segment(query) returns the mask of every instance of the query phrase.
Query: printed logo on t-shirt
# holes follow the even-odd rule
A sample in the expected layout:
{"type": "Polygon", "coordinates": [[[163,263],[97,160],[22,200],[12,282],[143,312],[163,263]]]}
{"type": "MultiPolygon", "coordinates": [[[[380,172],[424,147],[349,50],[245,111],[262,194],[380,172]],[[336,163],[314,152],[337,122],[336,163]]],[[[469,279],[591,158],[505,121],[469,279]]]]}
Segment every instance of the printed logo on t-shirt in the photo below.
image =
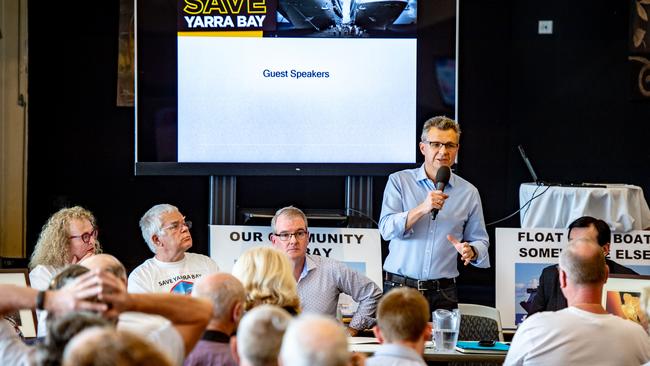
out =
{"type": "Polygon", "coordinates": [[[187,294],[187,295],[191,294],[193,286],[193,282],[185,281],[180,281],[173,286],[170,292],[172,293],[181,294],[187,294]]]}

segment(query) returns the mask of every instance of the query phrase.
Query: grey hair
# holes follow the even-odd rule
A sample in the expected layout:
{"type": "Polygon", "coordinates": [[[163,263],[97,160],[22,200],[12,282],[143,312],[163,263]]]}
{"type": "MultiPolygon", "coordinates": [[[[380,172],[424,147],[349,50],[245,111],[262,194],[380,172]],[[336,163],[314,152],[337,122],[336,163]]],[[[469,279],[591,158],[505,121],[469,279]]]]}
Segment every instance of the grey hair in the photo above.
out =
{"type": "Polygon", "coordinates": [[[566,273],[568,280],[577,285],[582,285],[604,283],[607,275],[605,258],[603,250],[596,241],[584,238],[572,240],[562,252],[559,259],[559,267],[566,273]]]}
{"type": "Polygon", "coordinates": [[[306,216],[303,211],[293,206],[287,206],[277,210],[274,216],[271,221],[272,232],[276,234],[276,224],[277,220],[280,216],[295,217],[299,217],[303,219],[306,229],[308,226],[308,221],[306,216]]]}
{"type": "Polygon", "coordinates": [[[162,224],[161,216],[165,213],[174,212],[179,212],[178,208],[169,204],[158,204],[149,209],[142,217],[139,223],[143,237],[149,248],[155,255],[156,251],[156,247],[151,237],[161,230],[162,224]]]}
{"type": "Polygon", "coordinates": [[[257,366],[262,366],[276,363],[280,352],[283,336],[291,319],[291,317],[288,312],[274,305],[265,304],[254,308],[246,313],[239,324],[237,331],[237,352],[241,358],[245,359],[251,364],[257,366]]]}
{"type": "Polygon", "coordinates": [[[303,314],[291,322],[284,336],[280,353],[280,359],[283,365],[302,366],[341,366],[348,365],[350,358],[346,333],[343,327],[333,319],[318,314],[303,314]]]}
{"type": "Polygon", "coordinates": [[[233,309],[237,303],[241,303],[243,309],[246,299],[246,292],[241,282],[235,277],[230,274],[224,273],[218,273],[205,276],[198,280],[193,289],[192,296],[206,298],[210,299],[213,303],[212,319],[228,322],[231,318],[233,309]],[[213,280],[214,276],[219,276],[224,277],[218,281],[213,280]]]}
{"type": "Polygon", "coordinates": [[[428,133],[431,128],[436,128],[440,130],[448,130],[450,129],[456,132],[457,136],[460,137],[461,131],[459,124],[455,121],[445,116],[437,116],[429,119],[425,122],[422,130],[421,137],[421,141],[426,141],[428,133]]]}

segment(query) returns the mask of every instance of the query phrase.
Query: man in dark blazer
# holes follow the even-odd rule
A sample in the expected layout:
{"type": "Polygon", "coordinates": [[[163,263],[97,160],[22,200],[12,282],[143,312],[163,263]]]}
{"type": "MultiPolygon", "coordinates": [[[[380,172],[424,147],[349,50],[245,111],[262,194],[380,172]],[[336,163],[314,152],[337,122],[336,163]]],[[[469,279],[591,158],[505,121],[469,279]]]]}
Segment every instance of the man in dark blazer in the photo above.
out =
{"type": "MultiPolygon", "coordinates": [[[[602,220],[588,216],[584,216],[577,219],[570,224],[568,230],[568,241],[581,238],[587,238],[595,240],[602,248],[605,255],[610,274],[627,274],[638,275],[636,272],[607,258],[610,251],[610,242],[611,232],[607,223],[602,220]]],[[[559,277],[559,272],[556,264],[545,268],[540,276],[537,291],[528,309],[528,315],[543,311],[555,311],[563,309],[567,307],[567,301],[560,288],[559,277]]]]}

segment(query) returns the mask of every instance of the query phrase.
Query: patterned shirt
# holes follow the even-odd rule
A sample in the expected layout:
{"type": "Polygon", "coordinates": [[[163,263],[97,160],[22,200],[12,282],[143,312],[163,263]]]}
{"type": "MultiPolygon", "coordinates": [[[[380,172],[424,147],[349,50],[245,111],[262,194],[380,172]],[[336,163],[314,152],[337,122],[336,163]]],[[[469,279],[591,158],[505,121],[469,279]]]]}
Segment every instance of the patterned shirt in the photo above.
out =
{"type": "Polygon", "coordinates": [[[343,263],[329,258],[311,255],[306,255],[305,265],[298,281],[298,291],[302,308],[305,313],[310,312],[336,316],[339,294],[344,293],[352,297],[354,301],[358,302],[359,306],[350,323],[349,327],[359,330],[372,328],[376,322],[375,315],[377,304],[382,293],[379,287],[367,277],[350,268],[343,263]]]}

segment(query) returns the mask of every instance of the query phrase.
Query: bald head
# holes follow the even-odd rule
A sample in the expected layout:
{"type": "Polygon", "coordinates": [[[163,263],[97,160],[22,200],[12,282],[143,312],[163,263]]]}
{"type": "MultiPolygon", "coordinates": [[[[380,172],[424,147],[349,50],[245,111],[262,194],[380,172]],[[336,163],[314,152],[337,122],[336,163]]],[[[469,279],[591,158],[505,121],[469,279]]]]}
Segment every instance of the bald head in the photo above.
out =
{"type": "Polygon", "coordinates": [[[125,267],[123,265],[117,258],[111,255],[107,254],[98,254],[87,258],[80,262],[79,264],[91,270],[98,269],[103,271],[107,271],[112,273],[126,283],[127,279],[125,267]]]}
{"type": "Polygon", "coordinates": [[[213,301],[213,321],[231,323],[236,326],[243,310],[243,306],[245,302],[245,291],[241,282],[229,273],[214,273],[201,277],[194,285],[191,296],[207,298],[213,301]],[[241,308],[241,311],[235,308],[238,306],[241,308]]]}
{"type": "Polygon", "coordinates": [[[151,343],[140,336],[126,331],[120,331],[113,328],[99,328],[95,327],[84,330],[73,338],[66,347],[63,356],[62,364],[66,366],[121,365],[125,366],[138,365],[150,366],[157,365],[172,365],[168,357],[151,343]]]}
{"type": "Polygon", "coordinates": [[[283,365],[302,366],[343,366],[348,364],[350,359],[346,333],[343,327],[333,319],[321,315],[305,314],[300,316],[291,322],[283,338],[280,355],[280,359],[283,365]]]}
{"type": "Polygon", "coordinates": [[[597,242],[591,238],[582,238],[571,241],[569,244],[562,252],[559,259],[559,263],[560,269],[566,273],[567,281],[575,285],[601,285],[605,283],[607,278],[608,272],[603,251],[597,242]]]}

